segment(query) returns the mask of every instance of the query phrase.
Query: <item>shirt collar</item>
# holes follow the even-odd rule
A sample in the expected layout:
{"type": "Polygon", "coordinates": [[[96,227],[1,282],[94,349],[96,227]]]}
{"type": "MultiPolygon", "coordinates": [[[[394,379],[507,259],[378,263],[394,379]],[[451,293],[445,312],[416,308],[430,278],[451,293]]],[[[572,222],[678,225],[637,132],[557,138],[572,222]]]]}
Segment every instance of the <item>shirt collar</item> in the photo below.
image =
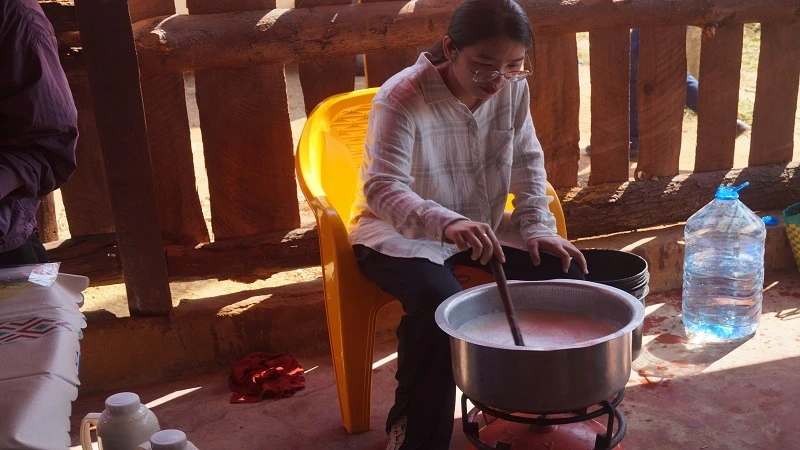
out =
{"type": "Polygon", "coordinates": [[[429,59],[430,53],[426,52],[422,52],[415,64],[415,68],[417,68],[419,75],[421,89],[426,103],[433,103],[442,101],[451,100],[455,98],[447,86],[439,73],[429,59]]]}

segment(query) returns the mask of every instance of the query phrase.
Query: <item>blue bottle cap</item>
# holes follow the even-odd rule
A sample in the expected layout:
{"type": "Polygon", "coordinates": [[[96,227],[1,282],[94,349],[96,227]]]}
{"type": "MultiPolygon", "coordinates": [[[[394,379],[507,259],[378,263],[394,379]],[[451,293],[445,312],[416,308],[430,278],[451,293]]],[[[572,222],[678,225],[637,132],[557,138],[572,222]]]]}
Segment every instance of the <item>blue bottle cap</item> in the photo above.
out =
{"type": "Polygon", "coordinates": [[[715,198],[721,200],[737,200],[739,197],[738,191],[748,186],[749,186],[749,182],[745,182],[738,186],[719,186],[715,194],[715,198]]]}
{"type": "Polygon", "coordinates": [[[780,222],[778,218],[770,215],[766,215],[762,219],[765,225],[770,226],[774,226],[779,224],[780,222]]]}

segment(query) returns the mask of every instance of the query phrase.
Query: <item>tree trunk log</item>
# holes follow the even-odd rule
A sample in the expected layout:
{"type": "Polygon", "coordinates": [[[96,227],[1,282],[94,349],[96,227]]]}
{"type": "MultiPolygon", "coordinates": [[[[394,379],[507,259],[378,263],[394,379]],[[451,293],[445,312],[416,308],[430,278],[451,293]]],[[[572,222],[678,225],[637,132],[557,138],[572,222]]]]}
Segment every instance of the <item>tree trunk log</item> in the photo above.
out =
{"type": "Polygon", "coordinates": [[[800,198],[800,164],[794,163],[682,175],[655,181],[643,180],[619,184],[611,183],[563,191],[559,191],[565,216],[568,233],[571,239],[614,233],[685,221],[698,210],[713,199],[716,188],[722,184],[738,184],[749,180],[750,186],[740,191],[740,200],[754,211],[785,208],[792,200],[800,198]]]}
{"type": "MultiPolygon", "coordinates": [[[[209,243],[198,248],[175,246],[165,248],[170,281],[183,281],[212,278],[244,280],[251,281],[258,278],[262,279],[280,271],[319,265],[319,249],[316,229],[299,228],[290,232],[275,232],[262,236],[238,240],[209,243]]],[[[60,261],[62,272],[88,276],[92,286],[114,284],[124,282],[115,233],[77,237],[47,244],[48,254],[52,261],[60,261]]]]}
{"type": "MultiPolygon", "coordinates": [[[[192,16],[182,15],[157,18],[136,23],[135,31],[142,73],[181,71],[226,67],[240,67],[254,64],[310,60],[322,55],[329,57],[355,54],[387,49],[429,45],[443,35],[451,14],[461,1],[407,2],[401,1],[291,9],[280,9],[192,16]]],[[[524,1],[522,5],[531,19],[536,35],[553,35],[603,29],[620,29],[750,22],[785,21],[800,14],[800,4],[795,0],[712,0],[701,2],[692,0],[625,2],[563,2],[559,0],[524,1]]]]}
{"type": "Polygon", "coordinates": [[[90,285],[95,286],[121,283],[125,281],[115,233],[100,234],[79,236],[64,240],[51,242],[45,245],[50,261],[61,262],[60,272],[87,276],[90,280],[90,285]]]}

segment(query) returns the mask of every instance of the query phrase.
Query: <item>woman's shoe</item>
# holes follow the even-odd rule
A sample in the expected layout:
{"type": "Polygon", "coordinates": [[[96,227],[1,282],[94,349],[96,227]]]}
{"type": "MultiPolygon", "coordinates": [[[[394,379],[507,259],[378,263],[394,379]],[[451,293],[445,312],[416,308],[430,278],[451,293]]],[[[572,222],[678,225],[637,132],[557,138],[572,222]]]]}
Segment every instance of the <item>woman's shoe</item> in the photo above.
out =
{"type": "Polygon", "coordinates": [[[399,450],[403,443],[406,435],[407,418],[404,414],[403,416],[398,417],[392,425],[389,431],[389,439],[385,450],[399,450]]]}

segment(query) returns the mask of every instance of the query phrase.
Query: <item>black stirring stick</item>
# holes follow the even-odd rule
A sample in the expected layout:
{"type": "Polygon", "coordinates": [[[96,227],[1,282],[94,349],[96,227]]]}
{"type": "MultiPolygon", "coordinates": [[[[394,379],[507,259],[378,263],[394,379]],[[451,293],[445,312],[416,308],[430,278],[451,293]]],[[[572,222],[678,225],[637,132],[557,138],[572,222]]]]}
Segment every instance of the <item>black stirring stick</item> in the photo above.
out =
{"type": "Polygon", "coordinates": [[[500,294],[505,312],[516,346],[525,346],[522,336],[516,317],[504,271],[501,262],[493,256],[490,261],[490,266],[495,278],[500,294]]]}

